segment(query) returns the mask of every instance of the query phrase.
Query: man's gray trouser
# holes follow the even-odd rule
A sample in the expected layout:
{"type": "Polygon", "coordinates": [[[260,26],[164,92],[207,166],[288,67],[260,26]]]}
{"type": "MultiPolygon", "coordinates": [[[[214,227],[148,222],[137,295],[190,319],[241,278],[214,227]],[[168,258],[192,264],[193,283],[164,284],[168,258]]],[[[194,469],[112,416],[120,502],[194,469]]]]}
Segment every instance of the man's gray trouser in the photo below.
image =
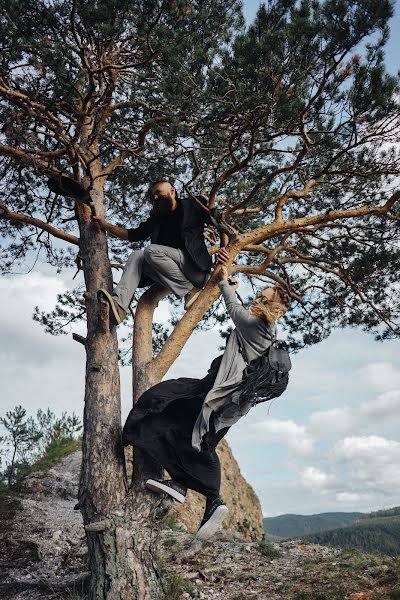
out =
{"type": "Polygon", "coordinates": [[[114,290],[113,295],[120,306],[127,311],[133,296],[139,284],[142,274],[153,281],[161,284],[169,289],[180,299],[194,287],[200,288],[205,284],[206,273],[197,268],[189,256],[185,251],[167,246],[151,244],[142,251],[134,251],[129,257],[125,266],[120,282],[114,290]]]}

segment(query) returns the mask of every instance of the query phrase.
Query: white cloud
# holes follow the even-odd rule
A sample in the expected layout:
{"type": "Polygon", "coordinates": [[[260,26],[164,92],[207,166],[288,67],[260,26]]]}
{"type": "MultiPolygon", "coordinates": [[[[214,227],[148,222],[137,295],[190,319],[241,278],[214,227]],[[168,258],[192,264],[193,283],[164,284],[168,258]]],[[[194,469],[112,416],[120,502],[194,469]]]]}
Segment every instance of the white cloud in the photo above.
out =
{"type": "Polygon", "coordinates": [[[366,365],[356,372],[356,376],[359,377],[367,383],[371,384],[378,390],[383,392],[400,388],[400,370],[391,362],[374,362],[366,365]]]}
{"type": "Polygon", "coordinates": [[[393,496],[400,488],[400,442],[375,435],[368,436],[350,437],[338,441],[334,447],[331,455],[333,463],[339,464],[347,469],[347,476],[348,486],[354,489],[381,495],[393,496]]]}
{"type": "Polygon", "coordinates": [[[304,456],[312,453],[314,440],[307,432],[305,427],[297,424],[292,420],[283,420],[272,418],[268,419],[259,423],[251,424],[250,428],[254,431],[263,436],[264,440],[270,442],[278,442],[288,446],[295,454],[304,456]]]}
{"type": "Polygon", "coordinates": [[[56,294],[65,292],[66,286],[62,279],[53,278],[39,273],[33,273],[29,275],[11,277],[0,279],[0,294],[1,298],[0,325],[1,335],[0,362],[1,368],[13,366],[22,369],[38,366],[60,358],[61,354],[69,351],[65,346],[66,337],[58,338],[61,342],[55,345],[53,336],[44,334],[43,328],[32,320],[32,316],[35,304],[46,311],[52,309],[56,302],[56,294]]]}
{"type": "Polygon", "coordinates": [[[339,502],[344,503],[348,505],[354,504],[358,505],[362,502],[369,502],[374,498],[369,494],[363,494],[351,492],[340,492],[335,495],[336,500],[339,502]]]}
{"type": "Polygon", "coordinates": [[[338,442],[334,448],[334,453],[338,458],[347,460],[368,460],[375,459],[380,456],[385,456],[391,454],[390,459],[400,455],[400,442],[393,440],[388,440],[382,437],[375,435],[370,436],[348,437],[338,442]]]}
{"type": "Polygon", "coordinates": [[[400,389],[394,389],[379,395],[376,400],[362,403],[360,409],[360,414],[365,418],[377,420],[383,420],[387,418],[392,419],[396,417],[400,417],[400,389]]]}
{"type": "Polygon", "coordinates": [[[321,491],[322,493],[326,493],[327,489],[331,487],[335,480],[334,475],[325,472],[313,466],[310,466],[305,468],[301,474],[301,482],[304,486],[309,488],[315,491],[321,491]]]}
{"type": "Polygon", "coordinates": [[[316,411],[310,415],[307,426],[307,430],[315,437],[321,439],[329,439],[333,437],[343,436],[351,432],[357,423],[357,419],[353,412],[348,406],[345,406],[323,411],[316,411]]]}

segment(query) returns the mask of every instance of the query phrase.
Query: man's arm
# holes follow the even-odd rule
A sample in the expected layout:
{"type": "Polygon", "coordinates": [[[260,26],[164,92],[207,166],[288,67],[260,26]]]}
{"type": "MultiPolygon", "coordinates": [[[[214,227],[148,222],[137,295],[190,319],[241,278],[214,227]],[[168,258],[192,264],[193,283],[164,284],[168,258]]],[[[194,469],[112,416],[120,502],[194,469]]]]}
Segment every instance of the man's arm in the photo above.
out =
{"type": "Polygon", "coordinates": [[[115,225],[108,223],[102,218],[97,216],[93,216],[92,219],[96,226],[110,234],[122,240],[128,240],[128,229],[115,225]]]}
{"type": "Polygon", "coordinates": [[[151,218],[140,224],[137,228],[129,229],[108,223],[102,218],[93,216],[93,221],[97,226],[113,236],[126,241],[134,242],[147,239],[151,235],[153,227],[153,222],[151,218]]]}

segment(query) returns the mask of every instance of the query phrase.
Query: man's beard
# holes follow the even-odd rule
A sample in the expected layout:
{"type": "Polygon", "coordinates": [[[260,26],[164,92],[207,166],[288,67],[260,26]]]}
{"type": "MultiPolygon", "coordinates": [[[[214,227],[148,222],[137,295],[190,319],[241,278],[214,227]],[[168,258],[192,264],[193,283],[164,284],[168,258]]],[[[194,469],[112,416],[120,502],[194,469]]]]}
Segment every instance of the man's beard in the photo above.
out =
{"type": "Polygon", "coordinates": [[[172,212],[173,208],[173,199],[168,196],[159,196],[157,200],[154,204],[152,211],[153,214],[158,217],[167,215],[168,213],[172,212]]]}

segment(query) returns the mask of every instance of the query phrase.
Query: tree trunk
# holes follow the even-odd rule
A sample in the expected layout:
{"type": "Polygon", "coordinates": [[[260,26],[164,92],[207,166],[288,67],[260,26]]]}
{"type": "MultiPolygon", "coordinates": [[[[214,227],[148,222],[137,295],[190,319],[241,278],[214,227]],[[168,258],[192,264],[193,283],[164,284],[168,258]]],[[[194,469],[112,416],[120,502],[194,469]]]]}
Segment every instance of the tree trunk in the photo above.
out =
{"type": "Polygon", "coordinates": [[[160,522],[169,510],[169,502],[160,497],[150,497],[139,489],[128,495],[123,505],[112,513],[106,520],[98,523],[100,531],[93,531],[88,533],[91,576],[89,599],[126,600],[161,600],[164,596],[161,576],[157,564],[157,544],[160,522]]]}
{"type": "Polygon", "coordinates": [[[14,448],[11,462],[8,477],[8,488],[11,488],[12,484],[13,477],[14,471],[15,458],[16,454],[17,448],[16,444],[14,444],[14,448]]]}
{"type": "MultiPolygon", "coordinates": [[[[91,210],[86,206],[79,206],[81,232],[80,253],[84,261],[86,290],[85,295],[87,315],[85,403],[84,414],[83,455],[79,499],[88,541],[90,574],[89,600],[159,600],[163,596],[160,586],[160,580],[153,556],[154,529],[153,524],[157,516],[165,514],[164,502],[156,497],[150,500],[139,491],[128,496],[123,449],[121,443],[120,389],[117,340],[115,328],[108,329],[100,326],[97,293],[98,288],[112,289],[112,279],[105,234],[96,230],[91,221],[91,210]]],[[[90,193],[97,214],[103,216],[105,211],[101,189],[90,193]]]]}
{"type": "MultiPolygon", "coordinates": [[[[146,390],[160,381],[161,377],[150,367],[153,359],[152,346],[152,327],[154,311],[160,300],[168,294],[168,290],[159,285],[154,285],[141,296],[136,310],[134,328],[132,356],[133,394],[133,402],[135,403],[146,390]]],[[[145,453],[137,449],[134,451],[133,459],[132,487],[142,489],[147,478],[161,479],[163,475],[163,468],[145,453]]]]}
{"type": "Polygon", "coordinates": [[[133,402],[135,403],[139,398],[147,389],[162,380],[151,366],[153,360],[152,343],[152,327],[154,311],[160,300],[169,293],[167,289],[159,285],[155,284],[142,295],[138,303],[135,316],[132,355],[132,372],[133,402]]]}

